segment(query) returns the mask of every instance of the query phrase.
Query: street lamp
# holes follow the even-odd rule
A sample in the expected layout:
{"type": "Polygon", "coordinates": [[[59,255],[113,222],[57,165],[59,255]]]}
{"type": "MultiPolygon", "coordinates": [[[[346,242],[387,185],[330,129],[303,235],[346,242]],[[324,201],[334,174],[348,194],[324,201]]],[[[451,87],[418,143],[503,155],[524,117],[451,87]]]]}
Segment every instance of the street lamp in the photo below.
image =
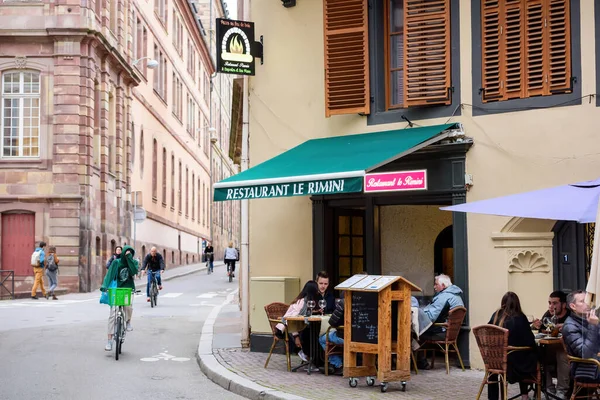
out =
{"type": "Polygon", "coordinates": [[[149,59],[149,60],[146,64],[147,68],[152,69],[154,69],[158,67],[159,66],[159,62],[156,60],[146,56],[138,59],[132,62],[132,66],[136,66],[139,62],[145,59],[149,59]]]}

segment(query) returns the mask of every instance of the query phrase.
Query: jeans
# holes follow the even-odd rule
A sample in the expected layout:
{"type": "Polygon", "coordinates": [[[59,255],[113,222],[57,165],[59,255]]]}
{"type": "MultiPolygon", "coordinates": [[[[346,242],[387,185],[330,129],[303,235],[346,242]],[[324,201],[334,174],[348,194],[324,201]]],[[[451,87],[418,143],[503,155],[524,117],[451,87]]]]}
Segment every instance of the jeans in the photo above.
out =
{"type": "Polygon", "coordinates": [[[54,290],[56,289],[57,285],[57,270],[55,271],[46,270],[46,276],[48,277],[49,285],[50,285],[49,289],[48,289],[50,293],[54,294],[54,290]]]}
{"type": "Polygon", "coordinates": [[[43,281],[44,269],[40,267],[34,267],[34,284],[32,288],[31,294],[32,298],[36,296],[38,286],[40,287],[42,294],[45,298],[46,294],[45,290],[43,281]]]}
{"type": "Polygon", "coordinates": [[[207,260],[209,270],[212,272],[214,268],[214,261],[209,260],[208,262],[207,260]]]}
{"type": "MultiPolygon", "coordinates": [[[[108,320],[108,332],[109,336],[114,334],[116,319],[116,311],[118,307],[119,306],[111,306],[110,308],[110,312],[108,320]]],[[[130,322],[132,317],[133,310],[133,306],[124,306],[124,313],[125,323],[130,322]]]]}
{"type": "Polygon", "coordinates": [[[150,288],[152,280],[152,275],[155,275],[157,280],[157,284],[160,286],[162,286],[161,276],[160,271],[153,272],[149,270],[148,269],[147,275],[148,279],[147,280],[147,297],[150,297],[150,288]]]}
{"type": "MultiPolygon", "coordinates": [[[[339,368],[343,366],[343,360],[341,355],[335,354],[329,356],[328,359],[329,363],[335,367],[335,368],[339,368]]],[[[337,331],[333,330],[329,332],[329,342],[338,345],[344,345],[344,339],[337,336],[337,331]]],[[[320,346],[325,350],[326,344],[326,333],[319,338],[320,346]]]]}

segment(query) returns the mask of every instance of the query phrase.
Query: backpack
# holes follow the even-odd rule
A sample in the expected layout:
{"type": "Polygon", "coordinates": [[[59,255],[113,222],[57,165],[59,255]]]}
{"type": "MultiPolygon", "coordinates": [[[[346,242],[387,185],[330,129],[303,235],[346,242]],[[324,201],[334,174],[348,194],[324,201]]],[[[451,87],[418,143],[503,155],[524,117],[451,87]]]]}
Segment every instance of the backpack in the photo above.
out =
{"type": "Polygon", "coordinates": [[[34,251],[31,257],[31,266],[34,267],[40,267],[40,264],[41,250],[38,250],[34,251]]]}
{"type": "Polygon", "coordinates": [[[51,272],[53,272],[57,270],[58,268],[58,266],[55,261],[54,254],[49,254],[47,259],[47,263],[46,268],[51,272]]]}

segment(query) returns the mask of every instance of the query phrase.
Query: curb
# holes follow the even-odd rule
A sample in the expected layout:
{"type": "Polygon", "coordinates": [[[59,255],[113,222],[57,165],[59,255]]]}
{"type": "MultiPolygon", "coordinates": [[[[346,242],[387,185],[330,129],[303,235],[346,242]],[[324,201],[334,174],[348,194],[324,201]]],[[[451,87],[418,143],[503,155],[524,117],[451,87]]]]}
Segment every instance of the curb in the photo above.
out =
{"type": "Polygon", "coordinates": [[[204,323],[196,355],[196,359],[201,371],[206,375],[209,380],[231,392],[249,399],[256,400],[305,400],[305,398],[260,385],[255,382],[243,377],[224,367],[216,358],[213,353],[212,345],[214,324],[222,308],[229,303],[238,292],[238,290],[229,294],[227,298],[221,305],[214,307],[204,323]]]}

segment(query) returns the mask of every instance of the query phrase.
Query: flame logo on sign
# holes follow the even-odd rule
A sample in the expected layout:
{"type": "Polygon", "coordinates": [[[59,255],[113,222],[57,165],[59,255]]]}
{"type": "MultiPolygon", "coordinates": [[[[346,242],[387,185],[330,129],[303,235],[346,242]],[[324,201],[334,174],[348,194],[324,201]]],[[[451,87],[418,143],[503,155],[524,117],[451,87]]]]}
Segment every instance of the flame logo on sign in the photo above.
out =
{"type": "Polygon", "coordinates": [[[238,54],[242,54],[244,51],[244,47],[241,40],[239,35],[235,35],[232,39],[229,47],[230,53],[238,54]]]}

